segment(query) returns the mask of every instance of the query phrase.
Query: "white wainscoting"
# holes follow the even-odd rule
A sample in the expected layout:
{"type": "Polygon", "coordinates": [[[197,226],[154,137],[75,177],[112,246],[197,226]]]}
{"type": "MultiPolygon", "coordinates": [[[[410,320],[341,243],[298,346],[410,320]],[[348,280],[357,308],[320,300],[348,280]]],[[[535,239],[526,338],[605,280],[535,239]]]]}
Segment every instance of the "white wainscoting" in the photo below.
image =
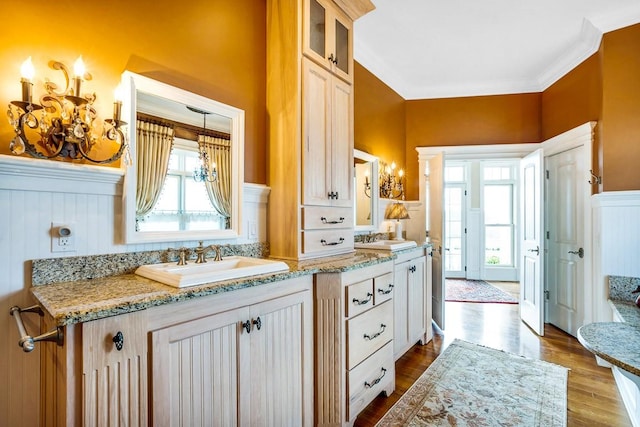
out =
{"type": "Polygon", "coordinates": [[[608,287],[607,276],[612,275],[635,277],[640,277],[640,191],[623,191],[619,192],[605,192],[592,196],[593,244],[594,255],[593,260],[593,283],[594,321],[611,321],[611,311],[607,303],[608,295],[608,287]]]}
{"type": "MultiPolygon", "coordinates": [[[[121,201],[123,172],[119,169],[22,158],[0,155],[0,332],[0,377],[5,379],[0,387],[0,426],[34,426],[39,424],[39,344],[32,353],[23,353],[17,343],[19,338],[15,322],[9,314],[10,307],[14,305],[24,307],[35,303],[28,291],[31,285],[29,260],[69,256],[79,256],[154,250],[180,246],[195,246],[197,242],[180,242],[127,245],[117,243],[122,207],[121,201]],[[76,251],[65,253],[51,253],[51,222],[74,222],[76,251]]],[[[269,191],[267,186],[245,183],[243,195],[242,236],[234,241],[225,240],[224,243],[245,243],[266,241],[267,204],[269,191]]],[[[25,317],[29,334],[39,334],[39,318],[28,313],[25,317]]]]}

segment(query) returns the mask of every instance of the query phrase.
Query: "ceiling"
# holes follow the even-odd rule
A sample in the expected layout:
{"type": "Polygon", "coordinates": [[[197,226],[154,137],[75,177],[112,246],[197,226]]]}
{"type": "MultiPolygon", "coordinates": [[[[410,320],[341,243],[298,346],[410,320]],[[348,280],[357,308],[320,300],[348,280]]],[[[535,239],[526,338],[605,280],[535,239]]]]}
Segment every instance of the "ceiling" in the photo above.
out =
{"type": "Polygon", "coordinates": [[[356,20],[354,30],[354,59],[406,99],[422,99],[537,92],[542,91],[598,50],[603,33],[640,22],[640,0],[372,0],[377,9],[356,20]]]}

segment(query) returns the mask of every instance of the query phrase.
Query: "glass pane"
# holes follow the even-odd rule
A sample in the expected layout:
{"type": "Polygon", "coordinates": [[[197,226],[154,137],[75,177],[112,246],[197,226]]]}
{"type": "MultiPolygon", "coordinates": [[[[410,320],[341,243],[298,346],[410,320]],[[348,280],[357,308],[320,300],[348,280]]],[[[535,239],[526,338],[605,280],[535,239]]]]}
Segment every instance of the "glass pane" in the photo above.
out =
{"type": "Polygon", "coordinates": [[[462,271],[463,266],[462,255],[462,245],[464,234],[462,217],[463,211],[463,199],[464,190],[460,187],[445,187],[444,192],[445,216],[445,248],[446,252],[445,261],[445,271],[462,271]]]}
{"type": "Polygon", "coordinates": [[[508,180],[512,179],[511,173],[512,167],[485,167],[483,170],[483,174],[484,180],[508,180]]]}
{"type": "Polygon", "coordinates": [[[315,0],[310,0],[310,19],[309,28],[310,48],[323,57],[325,57],[325,8],[315,0]]]}
{"type": "Polygon", "coordinates": [[[488,265],[509,266],[513,266],[512,247],[512,226],[485,226],[485,263],[488,265]]]}
{"type": "Polygon", "coordinates": [[[464,166],[446,166],[445,169],[445,174],[444,178],[445,182],[464,182],[464,166]]]}
{"type": "Polygon", "coordinates": [[[189,178],[185,180],[185,211],[195,214],[196,213],[210,213],[213,208],[211,204],[203,182],[197,182],[189,178]]]}
{"type": "Polygon", "coordinates": [[[336,19],[335,24],[335,42],[336,58],[337,62],[336,65],[339,69],[348,74],[349,72],[349,60],[348,62],[349,54],[349,31],[340,21],[336,19]]]}
{"type": "Polygon", "coordinates": [[[180,177],[176,175],[167,175],[162,191],[158,200],[152,212],[165,211],[177,212],[179,209],[179,185],[180,177]]]}
{"type": "Polygon", "coordinates": [[[512,185],[485,185],[484,190],[484,220],[485,224],[512,224],[512,185]]]}

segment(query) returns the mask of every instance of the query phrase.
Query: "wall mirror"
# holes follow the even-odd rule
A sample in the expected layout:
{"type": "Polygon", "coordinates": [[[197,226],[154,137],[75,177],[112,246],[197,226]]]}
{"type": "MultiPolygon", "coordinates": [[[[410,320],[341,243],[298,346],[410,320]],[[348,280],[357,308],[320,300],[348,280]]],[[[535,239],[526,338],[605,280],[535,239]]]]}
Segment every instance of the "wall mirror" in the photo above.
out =
{"type": "Polygon", "coordinates": [[[244,111],[236,108],[131,72],[124,72],[122,78],[123,98],[122,117],[128,123],[127,130],[132,164],[127,166],[123,191],[124,223],[124,243],[181,241],[237,238],[240,234],[242,185],[243,179],[242,151],[244,147],[244,111]]]}
{"type": "Polygon", "coordinates": [[[378,158],[365,152],[358,150],[354,150],[354,187],[355,201],[354,205],[355,213],[355,231],[373,231],[377,230],[378,224],[378,158]]]}

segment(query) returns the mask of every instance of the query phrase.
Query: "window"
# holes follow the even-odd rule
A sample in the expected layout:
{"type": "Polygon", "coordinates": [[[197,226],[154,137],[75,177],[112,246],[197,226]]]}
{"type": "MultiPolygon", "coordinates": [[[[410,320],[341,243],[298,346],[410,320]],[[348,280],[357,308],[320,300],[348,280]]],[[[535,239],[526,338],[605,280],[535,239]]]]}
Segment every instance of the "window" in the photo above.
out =
{"type": "Polygon", "coordinates": [[[515,186],[513,166],[509,165],[500,166],[490,165],[484,165],[483,170],[484,239],[485,243],[485,266],[497,266],[514,267],[514,257],[515,228],[514,215],[514,190],[515,186]]]}
{"type": "Polygon", "coordinates": [[[196,143],[192,141],[176,140],[169,161],[169,170],[159,198],[153,209],[139,224],[140,231],[167,231],[224,229],[225,219],[216,212],[211,203],[204,184],[193,179],[193,172],[200,163],[196,143]]]}

